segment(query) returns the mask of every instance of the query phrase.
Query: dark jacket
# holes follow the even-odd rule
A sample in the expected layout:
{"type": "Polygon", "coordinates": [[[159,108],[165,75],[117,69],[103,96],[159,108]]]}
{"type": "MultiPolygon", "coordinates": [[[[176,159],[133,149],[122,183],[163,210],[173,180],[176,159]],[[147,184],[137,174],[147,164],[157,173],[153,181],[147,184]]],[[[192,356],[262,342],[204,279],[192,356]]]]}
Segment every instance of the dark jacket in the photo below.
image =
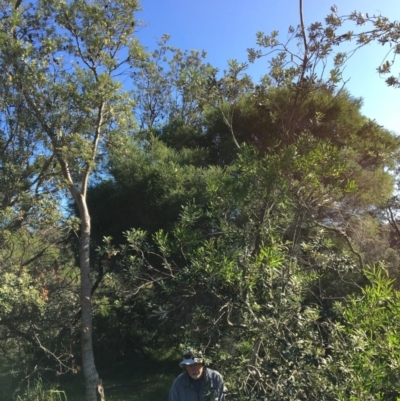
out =
{"type": "Polygon", "coordinates": [[[224,390],[224,385],[222,377],[217,371],[208,368],[204,368],[204,372],[202,380],[202,384],[199,393],[194,388],[191,384],[187,371],[179,375],[174,382],[170,390],[169,397],[169,401],[225,401],[224,390]]]}

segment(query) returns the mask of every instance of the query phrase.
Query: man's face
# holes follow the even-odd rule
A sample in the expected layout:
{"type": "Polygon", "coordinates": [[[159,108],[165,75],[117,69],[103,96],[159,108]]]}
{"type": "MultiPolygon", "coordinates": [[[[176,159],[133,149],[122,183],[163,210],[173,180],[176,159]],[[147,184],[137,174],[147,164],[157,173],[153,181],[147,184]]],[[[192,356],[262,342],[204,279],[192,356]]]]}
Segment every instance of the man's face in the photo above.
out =
{"type": "Polygon", "coordinates": [[[196,364],[188,365],[187,364],[186,369],[189,375],[192,379],[196,380],[201,378],[203,373],[203,367],[201,363],[194,363],[196,364]]]}

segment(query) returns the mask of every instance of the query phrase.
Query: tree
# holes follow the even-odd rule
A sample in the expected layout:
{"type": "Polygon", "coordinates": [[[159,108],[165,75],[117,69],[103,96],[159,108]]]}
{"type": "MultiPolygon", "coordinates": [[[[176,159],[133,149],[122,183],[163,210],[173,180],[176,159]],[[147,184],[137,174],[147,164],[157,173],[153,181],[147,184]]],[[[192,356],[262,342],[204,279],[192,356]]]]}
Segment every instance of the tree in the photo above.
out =
{"type": "MultiPolygon", "coordinates": [[[[91,229],[86,197],[90,174],[103,157],[105,148],[112,142],[117,143],[120,130],[131,125],[131,101],[123,91],[117,78],[129,64],[130,58],[136,57],[140,50],[134,37],[135,21],[133,14],[138,8],[138,1],[132,0],[87,2],[80,0],[69,2],[57,2],[44,0],[33,4],[19,2],[15,5],[3,0],[0,5],[1,13],[1,92],[8,95],[3,101],[3,107],[7,107],[12,114],[18,104],[20,124],[25,133],[34,132],[40,143],[37,149],[58,166],[57,174],[53,174],[52,184],[55,189],[68,191],[78,208],[81,222],[79,236],[81,303],[81,340],[82,362],[85,379],[87,400],[96,401],[98,392],[103,392],[95,366],[92,345],[92,320],[90,263],[89,250],[91,229]]],[[[37,151],[31,157],[40,158],[37,151]]]]}
{"type": "MultiPolygon", "coordinates": [[[[155,64],[147,65],[139,78],[144,80],[138,100],[142,110],[143,125],[141,149],[125,147],[122,153],[116,153],[109,164],[114,179],[93,189],[93,205],[99,198],[122,205],[99,232],[118,238],[118,231],[126,230],[129,222],[137,222],[134,228],[156,233],[157,223],[173,236],[180,225],[175,225],[180,203],[189,202],[180,216],[187,222],[187,213],[193,209],[202,216],[189,227],[182,224],[187,241],[199,246],[202,238],[214,237],[217,232],[230,235],[219,226],[219,222],[208,220],[216,203],[226,201],[225,216],[237,216],[237,224],[248,225],[251,235],[240,237],[246,247],[257,253],[257,230],[264,225],[264,213],[271,205],[261,184],[255,189],[244,185],[242,180],[265,183],[262,178],[246,175],[253,168],[262,177],[273,169],[280,178],[291,212],[280,224],[286,227],[277,237],[291,245],[284,258],[298,258],[301,269],[308,269],[321,275],[303,301],[315,303],[329,311],[332,305],[327,299],[336,296],[345,296],[356,289],[355,283],[364,284],[365,280],[361,272],[367,247],[356,238],[358,222],[373,213],[391,194],[392,180],[386,168],[394,166],[399,141],[381,127],[360,114],[361,100],[355,99],[342,88],[336,88],[340,78],[340,70],[333,71],[328,78],[306,78],[318,71],[318,63],[324,63],[332,48],[328,34],[316,24],[310,27],[310,38],[305,43],[301,28],[293,34],[307,48],[309,64],[305,65],[300,53],[297,64],[284,68],[285,60],[296,55],[283,45],[281,55],[271,61],[271,69],[258,86],[244,73],[246,65],[232,60],[221,78],[215,69],[198,66],[198,58],[192,69],[184,60],[185,71],[174,64],[183,58],[173,59],[171,75],[163,69],[165,48],[155,52],[155,64]],[[233,176],[239,180],[233,186],[238,193],[244,192],[240,182],[255,199],[251,211],[246,210],[239,195],[223,184],[233,176]],[[189,116],[190,126],[180,125],[181,115],[179,110],[185,91],[189,91],[193,107],[189,116]],[[204,171],[199,170],[202,194],[191,188],[188,194],[184,185],[192,185],[192,166],[204,166],[204,171]],[[215,188],[226,188],[226,193],[204,191],[203,185],[212,183],[214,174],[223,174],[216,166],[220,166],[226,175],[221,182],[214,181],[215,188]],[[320,266],[320,249],[329,249],[333,269],[320,266]],[[258,161],[253,165],[247,160],[241,165],[247,145],[258,150],[251,155],[258,161]],[[131,201],[132,196],[139,191],[145,195],[143,204],[131,201]],[[343,286],[342,265],[352,285],[343,286]],[[354,271],[355,261],[361,271],[350,273],[350,264],[354,271]],[[159,140],[171,146],[176,152],[161,145],[159,140]],[[172,102],[175,93],[179,93],[179,100],[172,102]],[[196,159],[199,149],[204,156],[196,159]],[[168,205],[168,213],[163,212],[164,205],[168,205]],[[326,44],[325,52],[318,51],[326,44]],[[182,179],[183,171],[189,180],[182,179]],[[312,289],[319,295],[313,298],[312,289]],[[158,94],[159,86],[165,90],[158,94]]],[[[179,269],[197,255],[183,255],[177,251],[172,258],[174,263],[153,257],[137,271],[119,265],[113,277],[122,287],[135,288],[120,298],[132,306],[138,291],[148,303],[169,302],[160,282],[174,280],[163,269],[170,264],[179,269]]],[[[257,38],[261,47],[278,47],[277,34],[268,37],[260,33],[257,38]]],[[[183,285],[202,281],[202,269],[186,268],[194,273],[183,285]]],[[[95,217],[100,223],[104,212],[101,206],[95,217]]],[[[115,253],[107,240],[107,258],[115,253]]],[[[157,234],[145,246],[157,244],[157,234]]],[[[204,299],[213,299],[206,287],[204,299]]],[[[177,310],[191,308],[174,303],[177,310]]]]}
{"type": "Polygon", "coordinates": [[[364,46],[375,42],[385,46],[391,46],[385,58],[380,64],[377,69],[378,73],[383,76],[388,76],[385,81],[388,86],[392,86],[396,88],[400,87],[399,77],[394,76],[392,71],[395,66],[395,61],[397,56],[400,52],[400,25],[398,21],[392,21],[387,17],[378,14],[370,15],[365,13],[354,11],[348,15],[339,15],[339,11],[337,7],[333,6],[330,13],[326,18],[326,23],[333,33],[330,37],[332,44],[339,45],[344,42],[355,41],[356,45],[354,49],[347,53],[340,53],[343,60],[350,58],[353,54],[364,46]],[[355,25],[356,31],[349,30],[344,32],[340,32],[340,28],[350,21],[355,25]],[[333,32],[338,31],[336,35],[333,32]]]}
{"type": "Polygon", "coordinates": [[[204,180],[204,169],[201,165],[207,150],[193,149],[175,150],[171,148],[155,136],[146,140],[138,141],[134,138],[128,142],[124,148],[110,153],[109,173],[111,178],[91,187],[87,197],[92,213],[95,235],[94,240],[100,245],[104,236],[113,237],[113,244],[122,244],[124,240],[123,232],[133,227],[153,233],[161,229],[170,230],[179,216],[183,205],[195,197],[201,203],[202,193],[205,185],[204,180]]]}
{"type": "Polygon", "coordinates": [[[26,112],[11,86],[3,85],[0,118],[0,244],[0,262],[1,280],[0,287],[2,310],[2,317],[0,327],[0,346],[4,360],[12,364],[26,362],[24,368],[40,374],[50,367],[59,366],[63,372],[72,365],[68,346],[64,347],[64,340],[55,340],[65,327],[72,327],[72,337],[75,333],[73,319],[77,305],[77,300],[75,296],[77,284],[73,258],[67,243],[67,228],[62,226],[62,216],[57,206],[58,199],[50,179],[56,172],[52,157],[44,153],[38,131],[32,128],[36,125],[26,112]],[[30,364],[31,360],[35,360],[34,365],[30,364]]]}
{"type": "MultiPolygon", "coordinates": [[[[57,222],[52,223],[48,221],[33,229],[24,221],[21,229],[12,231],[1,229],[2,247],[0,251],[0,268],[1,272],[0,289],[1,308],[0,343],[3,361],[19,366],[24,363],[25,379],[33,375],[51,375],[50,370],[55,375],[76,370],[76,350],[77,328],[76,309],[79,304],[79,274],[70,248],[66,240],[67,235],[57,222]]],[[[43,219],[38,213],[34,218],[43,219]]]]}
{"type": "Polygon", "coordinates": [[[135,101],[135,112],[140,126],[140,130],[153,132],[161,129],[172,120],[176,121],[185,126],[196,125],[201,117],[199,105],[195,95],[185,79],[188,71],[192,74],[205,74],[213,68],[204,61],[207,53],[198,51],[185,51],[168,45],[169,35],[164,35],[157,44],[157,48],[144,59],[138,60],[134,63],[133,70],[130,74],[134,87],[133,94],[135,101]]]}
{"type": "MultiPolygon", "coordinates": [[[[344,249],[339,250],[315,229],[297,246],[288,229],[296,216],[296,204],[291,201],[286,169],[299,171],[304,169],[306,165],[291,157],[294,146],[263,158],[247,147],[242,148],[235,163],[228,167],[210,167],[206,174],[206,203],[198,204],[192,201],[184,207],[179,220],[172,231],[155,233],[152,241],[146,241],[143,230],[132,230],[126,233],[129,247],[121,248],[126,257],[120,271],[121,279],[120,289],[130,289],[130,299],[137,299],[138,294],[145,297],[152,310],[153,319],[160,319],[163,336],[185,343],[199,343],[223,370],[232,391],[240,399],[263,397],[279,400],[285,400],[312,395],[312,399],[332,399],[328,377],[323,376],[326,346],[320,323],[321,309],[317,301],[308,302],[313,284],[334,270],[347,278],[355,264],[344,249]],[[320,370],[313,369],[318,365],[320,370]]],[[[321,160],[327,161],[331,156],[319,153],[321,160]]],[[[104,252],[112,254],[112,248],[105,247],[104,252]]],[[[308,167],[313,169],[315,158],[308,167]]]]}
{"type": "MultiPolygon", "coordinates": [[[[357,255],[349,250],[343,237],[331,236],[329,229],[322,229],[311,216],[304,215],[299,223],[299,204],[293,193],[292,175],[305,174],[296,189],[324,196],[328,190],[332,196],[336,184],[341,195],[341,172],[347,171],[339,153],[322,145],[314,146],[307,137],[274,153],[261,155],[244,145],[240,150],[238,159],[230,166],[209,168],[206,174],[205,200],[201,205],[193,201],[185,206],[177,223],[171,231],[155,233],[151,241],[147,240],[144,231],[135,229],[126,233],[128,245],[118,250],[125,258],[119,266],[119,290],[128,294],[124,300],[131,306],[136,300],[143,306],[142,298],[148,306],[149,319],[154,331],[157,321],[163,338],[184,343],[199,343],[226,377],[231,396],[238,400],[266,398],[280,401],[295,399],[328,400],[352,400],[351,396],[368,398],[395,394],[384,391],[382,384],[389,380],[391,389],[397,390],[393,368],[386,368],[388,360],[395,368],[398,358],[390,356],[397,345],[396,328],[398,324],[396,302],[397,296],[387,284],[376,284],[376,288],[359,291],[370,280],[375,283],[371,275],[358,269],[359,263],[357,255]],[[349,305],[338,306],[332,310],[332,298],[349,300],[349,305]],[[369,352],[366,356],[354,349],[354,343],[369,352]],[[380,311],[381,301],[389,304],[383,317],[380,311]],[[346,391],[354,378],[357,384],[353,391],[346,391]],[[390,329],[380,329],[392,318],[390,329]],[[380,362],[379,351],[385,350],[384,359],[380,362]],[[365,324],[367,329],[365,333],[359,332],[365,324]],[[394,346],[387,346],[389,336],[394,346]],[[325,188],[324,181],[331,181],[325,188]]],[[[116,250],[107,243],[102,252],[111,256],[116,250]]]]}

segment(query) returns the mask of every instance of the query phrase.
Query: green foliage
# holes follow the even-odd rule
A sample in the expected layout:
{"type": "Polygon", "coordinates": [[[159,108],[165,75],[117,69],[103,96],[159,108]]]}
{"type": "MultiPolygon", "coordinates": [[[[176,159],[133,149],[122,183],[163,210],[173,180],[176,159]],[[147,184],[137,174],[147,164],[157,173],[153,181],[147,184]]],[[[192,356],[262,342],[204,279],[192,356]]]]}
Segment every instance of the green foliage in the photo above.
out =
{"type": "Polygon", "coordinates": [[[39,379],[34,381],[33,385],[28,385],[23,394],[16,397],[16,401],[67,401],[67,398],[65,392],[60,390],[54,389],[46,389],[41,379],[39,379]]]}
{"type": "Polygon", "coordinates": [[[392,86],[396,88],[400,87],[399,77],[393,76],[393,70],[395,66],[396,55],[400,53],[400,36],[399,32],[400,24],[396,21],[392,21],[387,17],[383,16],[379,13],[372,15],[362,13],[355,10],[348,15],[339,15],[339,11],[336,7],[332,7],[331,12],[326,19],[327,26],[338,32],[331,37],[332,43],[335,45],[350,41],[355,41],[356,47],[349,53],[343,53],[342,57],[344,61],[356,51],[364,46],[375,42],[383,46],[388,44],[390,48],[384,60],[380,62],[377,70],[379,74],[385,76],[389,75],[385,81],[388,86],[392,86]],[[340,28],[347,25],[349,21],[353,23],[355,30],[351,30],[344,32],[340,32],[340,28]]]}
{"type": "Polygon", "coordinates": [[[173,223],[178,217],[181,210],[181,205],[195,198],[200,203],[205,186],[203,168],[198,166],[198,161],[201,157],[201,152],[194,150],[176,151],[168,147],[158,139],[152,138],[138,148],[137,141],[131,141],[126,144],[125,148],[112,154],[110,172],[114,178],[91,189],[88,200],[93,216],[94,239],[99,244],[103,236],[112,236],[115,243],[122,243],[124,239],[122,233],[133,227],[144,229],[153,233],[161,228],[170,229],[173,223]]]}
{"type": "MultiPolygon", "coordinates": [[[[356,36],[360,47],[372,40],[398,42],[398,26],[381,17],[368,18],[354,12],[347,18],[359,25],[371,22],[375,30],[362,34],[338,34],[344,20],[334,8],[325,22],[289,29],[289,43],[279,43],[279,32],[257,33],[257,49],[249,49],[249,62],[270,54],[268,71],[257,86],[246,73],[247,64],[229,59],[227,69],[221,72],[204,62],[205,53],[181,51],[168,45],[168,37],[162,37],[157,50],[146,56],[134,37],[136,1],[57,2],[45,0],[33,4],[0,2],[0,90],[2,97],[0,116],[0,195],[1,199],[0,220],[0,344],[10,360],[32,361],[35,372],[53,368],[59,373],[76,369],[76,323],[89,309],[78,309],[78,280],[74,257],[60,230],[65,216],[58,213],[55,193],[61,189],[69,189],[81,216],[81,255],[82,281],[87,280],[83,300],[89,300],[94,291],[96,347],[102,351],[100,360],[105,362],[177,344],[198,344],[224,375],[232,399],[306,400],[393,400],[398,397],[399,342],[398,295],[380,267],[371,272],[362,270],[366,262],[396,259],[388,243],[387,227],[376,216],[393,191],[391,171],[398,161],[399,139],[360,114],[361,102],[339,87],[342,68],[349,55],[335,52],[333,47],[356,36]],[[91,243],[97,250],[93,273],[89,275],[90,206],[95,234],[91,243]],[[123,89],[124,67],[130,67],[133,91],[123,89]],[[86,204],[90,173],[99,172],[91,186],[86,204]],[[326,76],[323,71],[328,60],[333,66],[326,76]],[[294,52],[291,40],[299,43],[294,52]]],[[[18,399],[63,400],[64,392],[46,390],[39,381],[18,399]]],[[[393,64],[385,62],[378,71],[389,74],[393,64]]],[[[398,87],[397,79],[391,76],[387,83],[398,87]]],[[[78,233],[76,218],[70,220],[78,233]]],[[[392,227],[398,227],[392,213],[392,227]]]]}
{"type": "Polygon", "coordinates": [[[12,232],[1,231],[2,245],[0,252],[0,269],[1,273],[0,286],[1,311],[0,342],[4,356],[11,362],[26,364],[25,368],[29,370],[33,362],[37,373],[54,367],[60,373],[69,369],[74,363],[74,357],[70,349],[74,348],[73,341],[76,322],[73,322],[78,300],[76,293],[79,282],[73,256],[60,231],[60,227],[42,226],[40,230],[28,231],[28,227],[12,232]],[[40,361],[30,361],[33,356],[42,357],[40,361]],[[73,342],[66,345],[66,339],[73,342]]]}
{"type": "Polygon", "coordinates": [[[400,293],[393,288],[393,280],[390,280],[382,266],[378,266],[365,272],[371,284],[362,289],[361,296],[353,296],[345,303],[335,305],[340,320],[334,325],[332,347],[336,364],[331,365],[335,380],[339,399],[376,400],[384,399],[389,400],[396,400],[400,395],[400,390],[398,380],[398,374],[400,367],[400,344],[399,340],[400,318],[400,293]]]}
{"type": "MultiPolygon", "coordinates": [[[[170,233],[160,232],[155,235],[156,250],[145,243],[138,249],[137,237],[143,242],[143,233],[136,230],[127,233],[127,241],[135,251],[134,258],[126,254],[123,285],[149,299],[154,318],[161,320],[164,341],[178,341],[183,344],[200,344],[211,356],[212,362],[222,370],[232,393],[239,397],[265,397],[280,400],[309,396],[315,399],[330,399],[330,381],[322,373],[329,364],[324,350],[326,346],[319,300],[310,302],[309,290],[328,272],[331,264],[346,278],[352,262],[326,241],[325,247],[318,241],[313,242],[317,235],[311,232],[306,236],[297,231],[294,238],[288,228],[296,219],[296,205],[290,198],[291,189],[284,169],[302,172],[307,176],[307,168],[317,165],[324,171],[331,171],[319,160],[327,157],[325,152],[317,152],[309,165],[301,158],[292,157],[294,148],[261,158],[249,148],[242,148],[237,162],[228,168],[210,168],[206,175],[207,204],[188,203],[182,210],[179,221],[170,233]],[[303,246],[294,246],[299,237],[306,241],[303,246]]],[[[317,182],[311,178],[307,184],[313,190],[318,189],[317,182]]],[[[333,168],[332,179],[338,175],[333,168]]]]}
{"type": "MultiPolygon", "coordinates": [[[[58,2],[44,0],[29,6],[23,2],[16,7],[6,1],[2,2],[0,30],[7,39],[1,42],[1,89],[3,100],[4,125],[8,127],[5,137],[21,137],[25,140],[20,147],[29,154],[28,174],[34,174],[38,190],[45,183],[50,190],[68,189],[76,202],[80,205],[80,194],[85,201],[89,175],[100,164],[104,162],[105,153],[108,147],[120,145],[119,133],[134,126],[131,110],[134,103],[123,89],[119,77],[123,66],[129,67],[131,58],[141,58],[144,53],[134,37],[135,21],[133,14],[138,8],[137,1],[98,1],[88,4],[84,1],[58,2]],[[30,172],[35,167],[35,173],[30,172]]],[[[82,214],[84,207],[79,207],[82,214]]]]}
{"type": "MultiPolygon", "coordinates": [[[[54,193],[65,195],[62,190],[68,190],[78,209],[81,218],[80,245],[80,262],[81,308],[78,316],[81,320],[82,354],[88,400],[96,399],[96,389],[99,381],[94,362],[92,344],[92,317],[89,244],[90,240],[90,215],[87,208],[86,196],[90,174],[103,163],[107,147],[120,145],[119,135],[121,131],[133,127],[132,111],[133,102],[122,88],[120,74],[124,66],[129,67],[131,57],[141,57],[143,52],[133,35],[135,27],[134,13],[138,8],[138,2],[132,0],[87,2],[80,0],[64,2],[45,0],[34,3],[2,1],[0,5],[0,31],[3,39],[0,43],[0,91],[2,95],[1,114],[8,118],[9,137],[13,138],[15,125],[25,142],[21,149],[29,149],[29,160],[37,169],[27,177],[37,181],[36,194],[47,188],[54,193]]],[[[78,317],[72,318],[71,310],[65,316],[70,318],[61,330],[52,320],[52,325],[43,337],[53,337],[55,331],[59,330],[54,353],[43,345],[34,325],[27,328],[25,334],[33,345],[38,345],[41,353],[55,358],[63,370],[70,367],[62,362],[71,360],[71,352],[65,354],[62,342],[66,332],[72,332],[78,317]]],[[[63,288],[62,278],[57,287],[63,288]]]]}
{"type": "MultiPolygon", "coordinates": [[[[182,130],[186,129],[193,131],[192,127],[202,119],[200,105],[197,100],[195,91],[193,90],[196,85],[196,77],[206,76],[212,69],[210,65],[205,63],[206,53],[193,50],[189,52],[168,45],[169,36],[164,34],[157,44],[157,49],[152,52],[145,58],[133,60],[133,70],[130,74],[134,88],[133,95],[135,102],[135,113],[141,129],[141,134],[146,136],[146,131],[158,131],[163,136],[170,136],[166,124],[182,130]]],[[[191,140],[190,136],[182,135],[178,141],[175,134],[174,145],[178,147],[185,146],[191,140]]]]}

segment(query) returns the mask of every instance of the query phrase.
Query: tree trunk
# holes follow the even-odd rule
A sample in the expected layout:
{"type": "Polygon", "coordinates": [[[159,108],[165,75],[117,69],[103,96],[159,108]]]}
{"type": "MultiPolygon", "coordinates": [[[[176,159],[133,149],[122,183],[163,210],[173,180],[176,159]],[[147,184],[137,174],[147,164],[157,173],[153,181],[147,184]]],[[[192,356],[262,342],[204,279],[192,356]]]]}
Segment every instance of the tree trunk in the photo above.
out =
{"type": "Polygon", "coordinates": [[[91,280],[90,279],[90,241],[91,225],[90,218],[85,199],[81,196],[80,202],[78,203],[81,220],[81,228],[79,252],[80,256],[81,299],[81,340],[82,362],[83,373],[85,378],[86,396],[87,401],[92,401],[105,400],[104,395],[104,391],[96,369],[93,350],[92,331],[93,331],[92,322],[91,280]]]}

